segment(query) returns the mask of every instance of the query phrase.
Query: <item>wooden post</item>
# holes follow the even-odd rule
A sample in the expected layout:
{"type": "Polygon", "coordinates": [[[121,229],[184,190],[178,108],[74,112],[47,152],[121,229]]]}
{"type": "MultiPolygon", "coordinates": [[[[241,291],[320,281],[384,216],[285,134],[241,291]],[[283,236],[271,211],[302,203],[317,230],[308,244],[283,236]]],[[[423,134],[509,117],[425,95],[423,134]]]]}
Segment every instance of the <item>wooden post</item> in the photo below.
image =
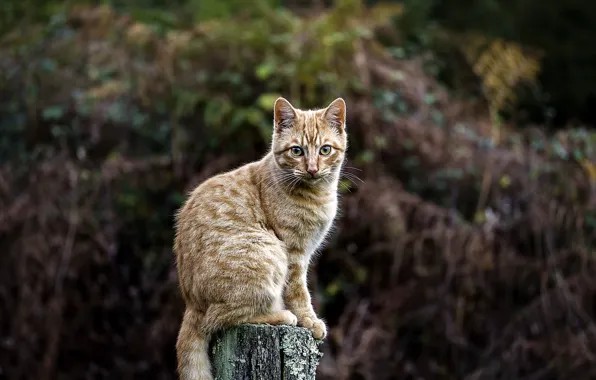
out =
{"type": "Polygon", "coordinates": [[[316,369],[322,354],[319,350],[317,341],[313,338],[310,330],[300,327],[245,324],[221,332],[215,335],[211,341],[210,352],[214,380],[315,380],[316,369]]]}

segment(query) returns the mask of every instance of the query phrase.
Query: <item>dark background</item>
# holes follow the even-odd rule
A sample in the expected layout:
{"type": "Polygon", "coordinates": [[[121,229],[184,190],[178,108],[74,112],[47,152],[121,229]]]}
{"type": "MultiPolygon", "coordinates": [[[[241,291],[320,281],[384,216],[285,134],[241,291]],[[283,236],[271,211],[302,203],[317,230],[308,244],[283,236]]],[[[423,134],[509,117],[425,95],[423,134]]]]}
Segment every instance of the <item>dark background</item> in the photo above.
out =
{"type": "Polygon", "coordinates": [[[120,1],[97,3],[79,1],[3,0],[0,15],[0,379],[175,379],[174,345],[183,310],[172,253],[173,215],[189,190],[208,177],[261,157],[269,149],[273,102],[280,94],[299,107],[322,107],[340,95],[347,101],[350,150],[342,184],[341,214],[336,231],[314,265],[310,280],[315,306],[330,328],[319,370],[319,379],[596,379],[595,205],[594,200],[595,165],[596,5],[578,1],[413,0],[397,1],[234,0],[120,1]]]}

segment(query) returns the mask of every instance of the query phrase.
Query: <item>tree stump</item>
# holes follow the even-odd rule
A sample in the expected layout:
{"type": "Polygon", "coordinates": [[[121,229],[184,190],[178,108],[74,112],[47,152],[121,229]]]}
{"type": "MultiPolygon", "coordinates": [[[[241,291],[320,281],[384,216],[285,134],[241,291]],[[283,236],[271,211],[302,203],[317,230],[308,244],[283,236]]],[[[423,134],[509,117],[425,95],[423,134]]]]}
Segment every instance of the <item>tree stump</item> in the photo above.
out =
{"type": "Polygon", "coordinates": [[[313,338],[310,330],[300,327],[245,324],[220,332],[213,337],[210,344],[210,355],[214,380],[315,380],[317,366],[322,355],[318,347],[319,343],[313,338]]]}

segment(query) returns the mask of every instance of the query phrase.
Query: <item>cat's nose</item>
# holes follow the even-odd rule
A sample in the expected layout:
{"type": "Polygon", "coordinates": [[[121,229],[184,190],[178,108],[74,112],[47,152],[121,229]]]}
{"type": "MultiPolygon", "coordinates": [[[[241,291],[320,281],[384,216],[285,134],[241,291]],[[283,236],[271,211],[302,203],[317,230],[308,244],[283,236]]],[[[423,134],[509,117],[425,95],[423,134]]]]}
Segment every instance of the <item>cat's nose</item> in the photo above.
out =
{"type": "Polygon", "coordinates": [[[314,176],[318,171],[318,169],[314,168],[308,168],[307,171],[310,175],[311,173],[311,176],[314,176]]]}

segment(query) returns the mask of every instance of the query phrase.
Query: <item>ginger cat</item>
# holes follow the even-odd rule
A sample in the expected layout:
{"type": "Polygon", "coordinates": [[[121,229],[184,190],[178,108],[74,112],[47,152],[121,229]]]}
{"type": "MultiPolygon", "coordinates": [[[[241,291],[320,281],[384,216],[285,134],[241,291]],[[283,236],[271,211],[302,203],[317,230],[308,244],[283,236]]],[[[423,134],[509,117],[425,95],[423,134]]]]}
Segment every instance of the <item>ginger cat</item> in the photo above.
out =
{"type": "Polygon", "coordinates": [[[345,127],[346,105],[342,98],[335,99],[327,108],[318,110],[296,110],[285,98],[278,98],[274,105],[274,127],[271,151],[258,161],[250,163],[232,171],[214,176],[194,189],[176,216],[176,234],[174,244],[180,287],[186,307],[176,346],[179,376],[183,380],[212,380],[208,351],[210,336],[217,330],[244,323],[299,325],[310,329],[315,339],[326,337],[326,325],[315,315],[307,285],[307,273],[310,260],[327,235],[336,215],[338,203],[338,182],[347,147],[347,136],[345,127]]]}

